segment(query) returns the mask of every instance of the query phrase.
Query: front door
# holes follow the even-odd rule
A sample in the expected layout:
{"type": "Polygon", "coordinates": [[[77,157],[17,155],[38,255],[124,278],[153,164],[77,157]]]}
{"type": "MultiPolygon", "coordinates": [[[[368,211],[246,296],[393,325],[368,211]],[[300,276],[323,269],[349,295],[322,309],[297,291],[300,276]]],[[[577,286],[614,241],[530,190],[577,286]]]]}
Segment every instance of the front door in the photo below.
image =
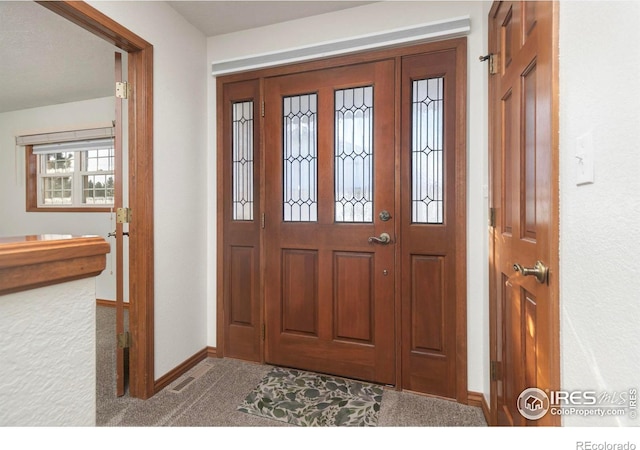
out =
{"type": "Polygon", "coordinates": [[[544,398],[547,391],[559,388],[558,277],[558,227],[557,117],[554,89],[557,83],[554,77],[554,4],[550,2],[495,2],[490,13],[490,50],[496,60],[494,74],[490,75],[491,139],[491,179],[493,218],[491,242],[492,250],[491,279],[491,335],[492,371],[491,398],[492,422],[499,425],[558,425],[557,417],[544,413],[548,405],[544,398]]]}
{"type": "Polygon", "coordinates": [[[219,353],[228,356],[392,385],[399,388],[467,401],[466,332],[466,64],[466,38],[348,55],[218,78],[219,244],[219,353]]]}
{"type": "Polygon", "coordinates": [[[394,60],[381,61],[270,78],[265,79],[265,194],[265,313],[266,335],[265,358],[268,363],[345,376],[387,384],[395,384],[394,295],[396,274],[394,260],[396,240],[395,201],[394,60]]]}

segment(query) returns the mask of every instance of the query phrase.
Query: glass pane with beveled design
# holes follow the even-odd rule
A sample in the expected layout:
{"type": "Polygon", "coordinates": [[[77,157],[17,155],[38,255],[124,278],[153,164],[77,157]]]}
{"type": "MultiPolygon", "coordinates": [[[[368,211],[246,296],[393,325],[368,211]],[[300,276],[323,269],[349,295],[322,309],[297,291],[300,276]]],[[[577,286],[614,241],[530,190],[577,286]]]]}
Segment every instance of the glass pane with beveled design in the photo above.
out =
{"type": "Polygon", "coordinates": [[[413,81],[412,88],[412,223],[443,224],[443,197],[444,185],[443,146],[443,126],[444,79],[440,77],[413,81]]]}
{"type": "Polygon", "coordinates": [[[253,221],[254,199],[254,158],[253,101],[233,103],[232,132],[232,175],[233,195],[232,199],[233,221],[253,221]]]}
{"type": "Polygon", "coordinates": [[[305,94],[283,98],[283,185],[284,189],[283,202],[284,220],[295,222],[313,222],[317,220],[317,94],[305,94]]]}
{"type": "Polygon", "coordinates": [[[336,90],[335,93],[335,222],[372,222],[373,216],[373,86],[336,90]]]}

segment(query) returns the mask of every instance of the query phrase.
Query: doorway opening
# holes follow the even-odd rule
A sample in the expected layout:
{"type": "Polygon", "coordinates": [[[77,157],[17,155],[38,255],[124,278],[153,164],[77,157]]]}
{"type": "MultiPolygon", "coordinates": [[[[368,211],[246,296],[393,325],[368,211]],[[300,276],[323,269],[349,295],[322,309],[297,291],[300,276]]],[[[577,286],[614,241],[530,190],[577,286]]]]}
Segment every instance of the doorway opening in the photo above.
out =
{"type": "Polygon", "coordinates": [[[129,396],[137,398],[146,399],[154,395],[154,328],[153,324],[154,288],[154,275],[153,188],[153,46],[121,25],[84,2],[54,2],[42,1],[38,3],[128,53],[128,80],[133,86],[128,102],[128,140],[129,144],[128,171],[129,207],[133,211],[129,223],[129,294],[130,298],[129,319],[131,342],[129,353],[129,396]]]}

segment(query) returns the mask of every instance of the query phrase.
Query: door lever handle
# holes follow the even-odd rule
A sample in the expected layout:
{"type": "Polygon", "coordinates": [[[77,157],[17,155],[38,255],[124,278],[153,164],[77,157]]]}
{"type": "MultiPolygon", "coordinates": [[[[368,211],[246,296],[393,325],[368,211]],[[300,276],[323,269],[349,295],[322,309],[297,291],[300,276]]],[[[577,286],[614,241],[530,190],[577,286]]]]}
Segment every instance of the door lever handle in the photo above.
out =
{"type": "Polygon", "coordinates": [[[549,270],[547,266],[543,263],[541,261],[537,261],[533,268],[526,268],[516,262],[513,266],[514,271],[521,273],[524,276],[534,276],[539,283],[543,284],[548,281],[548,276],[549,270]]]}
{"type": "Polygon", "coordinates": [[[377,243],[385,245],[390,243],[391,242],[391,238],[389,234],[387,233],[382,233],[379,237],[373,236],[368,238],[368,242],[371,243],[377,243]]]}

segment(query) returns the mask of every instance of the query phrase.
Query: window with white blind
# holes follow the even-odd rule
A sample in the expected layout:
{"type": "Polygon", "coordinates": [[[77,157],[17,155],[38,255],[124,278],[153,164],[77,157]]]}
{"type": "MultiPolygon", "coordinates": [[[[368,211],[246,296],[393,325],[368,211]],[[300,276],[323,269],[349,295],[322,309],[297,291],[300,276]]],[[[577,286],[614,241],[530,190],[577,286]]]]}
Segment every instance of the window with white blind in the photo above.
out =
{"type": "Polygon", "coordinates": [[[72,135],[61,133],[18,138],[17,143],[25,145],[27,152],[27,162],[29,179],[27,183],[27,210],[84,210],[109,209],[114,205],[115,191],[115,155],[114,140],[113,136],[97,137],[98,134],[112,134],[111,129],[99,129],[88,135],[77,132],[72,135]],[[64,141],[65,136],[70,140],[64,141]]]}

